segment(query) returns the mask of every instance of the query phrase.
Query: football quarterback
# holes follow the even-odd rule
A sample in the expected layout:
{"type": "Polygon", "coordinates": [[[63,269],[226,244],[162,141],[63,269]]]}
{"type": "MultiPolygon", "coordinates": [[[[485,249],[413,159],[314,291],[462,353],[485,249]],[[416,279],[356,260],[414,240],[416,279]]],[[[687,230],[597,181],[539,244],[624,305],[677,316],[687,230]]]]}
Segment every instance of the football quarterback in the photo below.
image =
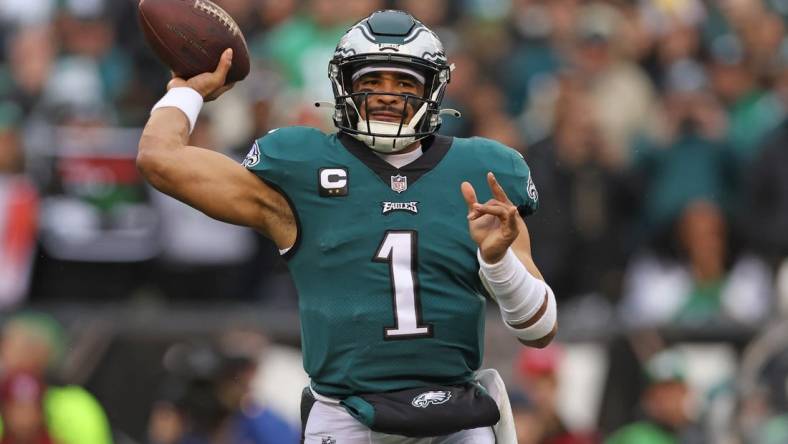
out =
{"type": "Polygon", "coordinates": [[[151,184],[218,219],[255,228],[274,240],[284,255],[298,292],[304,366],[312,382],[303,393],[302,412],[305,442],[370,443],[514,443],[505,390],[495,371],[481,370],[486,299],[497,302],[505,325],[524,345],[541,347],[550,342],[557,330],[555,297],[532,260],[528,232],[523,218],[538,208],[538,194],[522,154],[487,138],[452,138],[438,134],[443,114],[460,114],[440,107],[453,69],[436,34],[404,11],[386,10],[373,13],[350,28],[341,39],[327,68],[335,99],[330,105],[338,132],[327,134],[315,128],[282,127],[256,140],[242,167],[210,150],[186,146],[192,123],[203,101],[222,88],[232,54],[226,53],[215,71],[187,79],[173,79],[170,90],[154,108],[140,142],[138,165],[151,184]]]}

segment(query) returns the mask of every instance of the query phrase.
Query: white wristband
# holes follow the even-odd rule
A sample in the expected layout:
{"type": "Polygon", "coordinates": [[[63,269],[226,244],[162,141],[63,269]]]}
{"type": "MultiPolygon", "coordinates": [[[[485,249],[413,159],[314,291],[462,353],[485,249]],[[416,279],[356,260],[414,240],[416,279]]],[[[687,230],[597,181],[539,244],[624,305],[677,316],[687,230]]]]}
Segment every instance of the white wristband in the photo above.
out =
{"type": "Polygon", "coordinates": [[[200,112],[204,102],[203,97],[194,89],[187,87],[177,87],[169,90],[153,107],[151,113],[160,108],[173,107],[182,111],[186,116],[189,122],[189,134],[191,134],[195,126],[197,118],[200,112]]]}
{"type": "Polygon", "coordinates": [[[544,314],[532,325],[526,328],[519,329],[512,326],[504,319],[506,327],[518,338],[525,341],[531,341],[543,338],[549,334],[555,327],[557,319],[557,304],[553,293],[549,286],[545,286],[547,289],[547,308],[544,314]]]}
{"type": "Polygon", "coordinates": [[[520,324],[531,318],[542,306],[547,287],[546,283],[530,274],[511,249],[509,248],[503,258],[495,264],[489,264],[484,261],[477,249],[477,256],[480,266],[480,277],[493,298],[497,301],[505,321],[512,324],[520,324]]]}

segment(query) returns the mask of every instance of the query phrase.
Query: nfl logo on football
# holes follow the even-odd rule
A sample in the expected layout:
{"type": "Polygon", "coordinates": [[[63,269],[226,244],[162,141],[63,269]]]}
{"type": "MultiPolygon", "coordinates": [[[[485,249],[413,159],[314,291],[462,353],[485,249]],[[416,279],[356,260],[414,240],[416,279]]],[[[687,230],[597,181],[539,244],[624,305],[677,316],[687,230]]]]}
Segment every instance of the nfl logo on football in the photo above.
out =
{"type": "Polygon", "coordinates": [[[391,189],[397,193],[401,193],[407,190],[407,176],[398,175],[396,176],[391,176],[391,189]]]}

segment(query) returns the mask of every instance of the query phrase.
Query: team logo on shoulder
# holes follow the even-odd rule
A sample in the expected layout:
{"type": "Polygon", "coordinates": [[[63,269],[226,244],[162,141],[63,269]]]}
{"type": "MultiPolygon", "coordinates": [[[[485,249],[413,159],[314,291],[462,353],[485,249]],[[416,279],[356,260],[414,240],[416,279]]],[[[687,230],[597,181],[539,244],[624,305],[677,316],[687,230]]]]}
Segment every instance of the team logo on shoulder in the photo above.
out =
{"type": "Polygon", "coordinates": [[[333,197],[348,196],[348,185],[349,181],[347,169],[345,168],[320,168],[318,174],[319,188],[319,195],[322,197],[333,197]]]}
{"type": "Polygon", "coordinates": [[[395,176],[391,176],[391,189],[397,193],[401,193],[407,190],[407,176],[397,175],[395,176]]]}
{"type": "Polygon", "coordinates": [[[538,192],[532,179],[531,175],[529,174],[527,185],[527,193],[530,198],[534,201],[538,201],[538,192]]]}
{"type": "Polygon", "coordinates": [[[418,201],[414,201],[410,202],[381,202],[382,210],[382,214],[386,215],[391,212],[396,211],[403,211],[408,212],[412,214],[418,214],[418,201]]]}
{"type": "Polygon", "coordinates": [[[333,437],[329,436],[327,437],[323,437],[321,440],[321,444],[336,444],[336,440],[333,437]]]}
{"type": "Polygon", "coordinates": [[[448,401],[451,397],[452,392],[448,391],[429,391],[420,394],[413,399],[411,403],[414,407],[422,408],[426,408],[430,405],[437,405],[442,404],[448,401]]]}
{"type": "Polygon", "coordinates": [[[256,166],[260,161],[261,156],[259,147],[257,141],[255,141],[251,149],[242,163],[243,167],[250,168],[256,166]]]}

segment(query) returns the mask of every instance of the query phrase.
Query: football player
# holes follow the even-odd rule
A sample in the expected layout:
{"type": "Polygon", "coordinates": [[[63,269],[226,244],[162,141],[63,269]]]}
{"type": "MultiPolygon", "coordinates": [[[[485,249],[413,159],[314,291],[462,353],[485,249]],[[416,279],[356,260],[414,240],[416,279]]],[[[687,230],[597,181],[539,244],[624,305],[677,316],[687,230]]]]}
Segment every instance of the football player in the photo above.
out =
{"type": "Polygon", "coordinates": [[[342,37],[329,64],[329,78],[334,89],[333,120],[339,132],[328,134],[306,127],[280,128],[257,140],[242,166],[214,151],[186,145],[203,102],[221,96],[232,55],[226,50],[215,72],[171,81],[167,93],[154,108],[139,143],[138,167],[152,185],[217,219],[254,228],[274,240],[287,262],[298,291],[304,366],[312,381],[301,400],[305,443],[483,443],[513,442],[515,436],[505,430],[508,403],[498,375],[481,375],[485,304],[485,295],[497,301],[506,327],[524,344],[543,348],[557,331],[555,297],[532,260],[528,232],[522,217],[536,210],[538,198],[527,164],[518,152],[491,140],[452,138],[438,135],[442,114],[458,112],[439,108],[452,71],[438,36],[407,13],[390,10],[376,12],[356,24],[342,37]]]}

